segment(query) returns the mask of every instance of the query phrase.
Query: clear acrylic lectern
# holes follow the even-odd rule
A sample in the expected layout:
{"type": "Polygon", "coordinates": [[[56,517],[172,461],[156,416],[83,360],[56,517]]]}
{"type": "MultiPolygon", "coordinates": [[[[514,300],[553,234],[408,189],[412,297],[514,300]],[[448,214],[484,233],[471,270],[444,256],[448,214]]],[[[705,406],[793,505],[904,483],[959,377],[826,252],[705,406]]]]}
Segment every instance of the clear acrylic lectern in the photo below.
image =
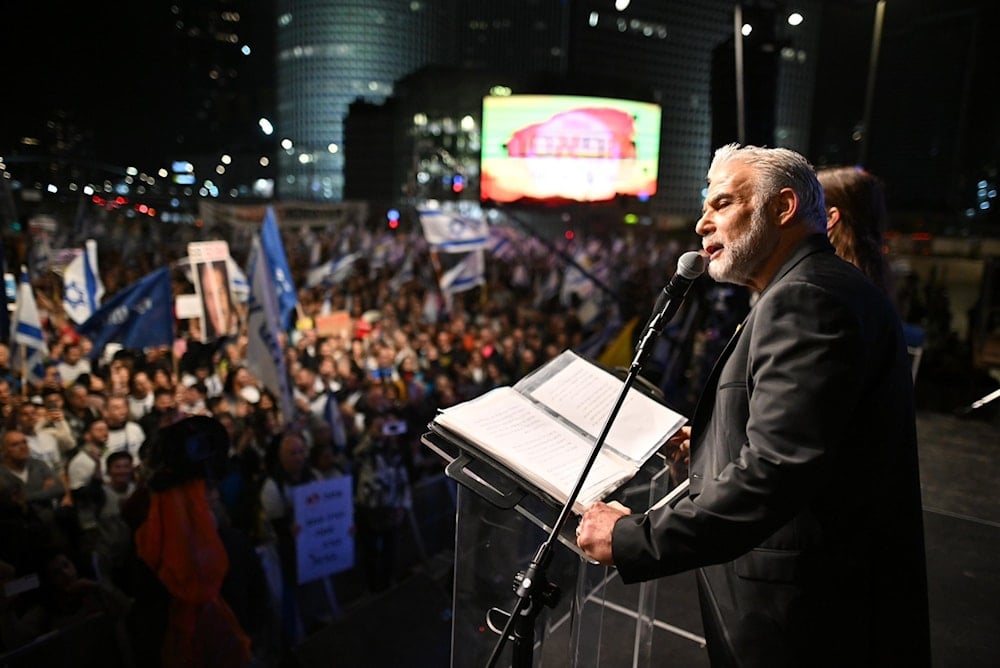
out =
{"type": "MultiPolygon", "coordinates": [[[[433,431],[424,434],[421,441],[446,460],[448,476],[458,482],[451,657],[451,668],[486,667],[516,600],[516,576],[527,567],[559,516],[561,506],[549,496],[454,441],[433,431]]],[[[575,546],[575,520],[564,526],[545,573],[550,586],[544,607],[534,624],[534,637],[530,652],[532,666],[548,668],[639,668],[652,665],[651,657],[657,581],[624,587],[613,569],[589,562],[575,546]]],[[[656,454],[645,463],[634,478],[609,497],[637,510],[646,509],[669,491],[669,476],[662,456],[656,454]]],[[[509,639],[497,666],[511,666],[513,639],[509,639]]]]}

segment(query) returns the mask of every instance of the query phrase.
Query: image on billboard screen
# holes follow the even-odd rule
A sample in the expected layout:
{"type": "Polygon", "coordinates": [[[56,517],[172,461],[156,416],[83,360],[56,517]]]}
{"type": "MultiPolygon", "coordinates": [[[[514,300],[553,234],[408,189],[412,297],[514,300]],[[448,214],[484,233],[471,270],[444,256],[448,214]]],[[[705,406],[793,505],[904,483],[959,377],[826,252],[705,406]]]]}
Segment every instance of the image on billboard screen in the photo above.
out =
{"type": "Polygon", "coordinates": [[[540,95],[486,96],[483,101],[482,141],[480,197],[483,202],[597,202],[611,200],[620,194],[646,198],[656,193],[660,135],[661,109],[657,104],[620,99],[579,96],[540,95]]]}

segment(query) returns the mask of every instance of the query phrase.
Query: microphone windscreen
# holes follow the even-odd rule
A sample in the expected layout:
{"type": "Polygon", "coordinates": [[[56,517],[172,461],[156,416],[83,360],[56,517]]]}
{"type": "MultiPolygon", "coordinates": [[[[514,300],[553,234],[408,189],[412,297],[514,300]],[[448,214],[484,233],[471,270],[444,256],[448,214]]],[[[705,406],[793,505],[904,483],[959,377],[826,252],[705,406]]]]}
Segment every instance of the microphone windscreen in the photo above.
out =
{"type": "Polygon", "coordinates": [[[682,254],[678,260],[676,273],[685,279],[692,280],[697,278],[705,271],[706,265],[705,257],[700,253],[696,251],[691,251],[682,254]]]}

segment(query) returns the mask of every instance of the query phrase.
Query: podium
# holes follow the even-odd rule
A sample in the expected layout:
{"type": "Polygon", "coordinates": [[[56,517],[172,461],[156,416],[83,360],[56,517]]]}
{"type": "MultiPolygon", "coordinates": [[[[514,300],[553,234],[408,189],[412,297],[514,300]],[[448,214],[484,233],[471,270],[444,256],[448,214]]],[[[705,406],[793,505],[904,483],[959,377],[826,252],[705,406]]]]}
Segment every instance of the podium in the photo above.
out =
{"type": "MultiPolygon", "coordinates": [[[[516,576],[528,566],[542,543],[546,541],[562,507],[547,494],[524,481],[514,479],[507,470],[431,430],[421,437],[421,442],[447,461],[446,474],[457,482],[456,522],[451,661],[452,668],[486,667],[516,600],[516,576]]],[[[624,587],[614,569],[590,562],[575,544],[575,522],[568,522],[559,536],[545,574],[550,586],[543,595],[545,605],[534,622],[533,639],[508,639],[496,666],[524,667],[514,662],[515,642],[530,642],[531,666],[549,668],[619,668],[651,666],[657,580],[624,587]]],[[[632,479],[608,497],[634,509],[645,509],[664,496],[671,488],[664,458],[658,454],[650,458],[632,479]]],[[[523,650],[516,655],[523,661],[523,650]]]]}

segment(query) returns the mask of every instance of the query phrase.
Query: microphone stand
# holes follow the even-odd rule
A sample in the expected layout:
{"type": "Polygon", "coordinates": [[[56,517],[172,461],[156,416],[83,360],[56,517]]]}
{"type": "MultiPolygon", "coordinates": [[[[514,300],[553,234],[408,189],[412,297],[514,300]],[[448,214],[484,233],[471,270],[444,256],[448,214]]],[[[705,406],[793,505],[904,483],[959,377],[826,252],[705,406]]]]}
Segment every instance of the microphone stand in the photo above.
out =
{"type": "Polygon", "coordinates": [[[652,349],[651,343],[660,335],[668,319],[665,307],[651,317],[646,330],[637,347],[621,390],[574,487],[546,538],[539,547],[527,568],[516,575],[514,582],[517,599],[497,642],[488,660],[487,668],[494,668],[509,637],[513,642],[511,668],[532,668],[533,662],[534,626],[543,606],[554,607],[559,600],[558,586],[547,581],[546,571],[552,557],[552,549],[568,519],[577,498],[630,389],[635,382],[652,349]]]}

